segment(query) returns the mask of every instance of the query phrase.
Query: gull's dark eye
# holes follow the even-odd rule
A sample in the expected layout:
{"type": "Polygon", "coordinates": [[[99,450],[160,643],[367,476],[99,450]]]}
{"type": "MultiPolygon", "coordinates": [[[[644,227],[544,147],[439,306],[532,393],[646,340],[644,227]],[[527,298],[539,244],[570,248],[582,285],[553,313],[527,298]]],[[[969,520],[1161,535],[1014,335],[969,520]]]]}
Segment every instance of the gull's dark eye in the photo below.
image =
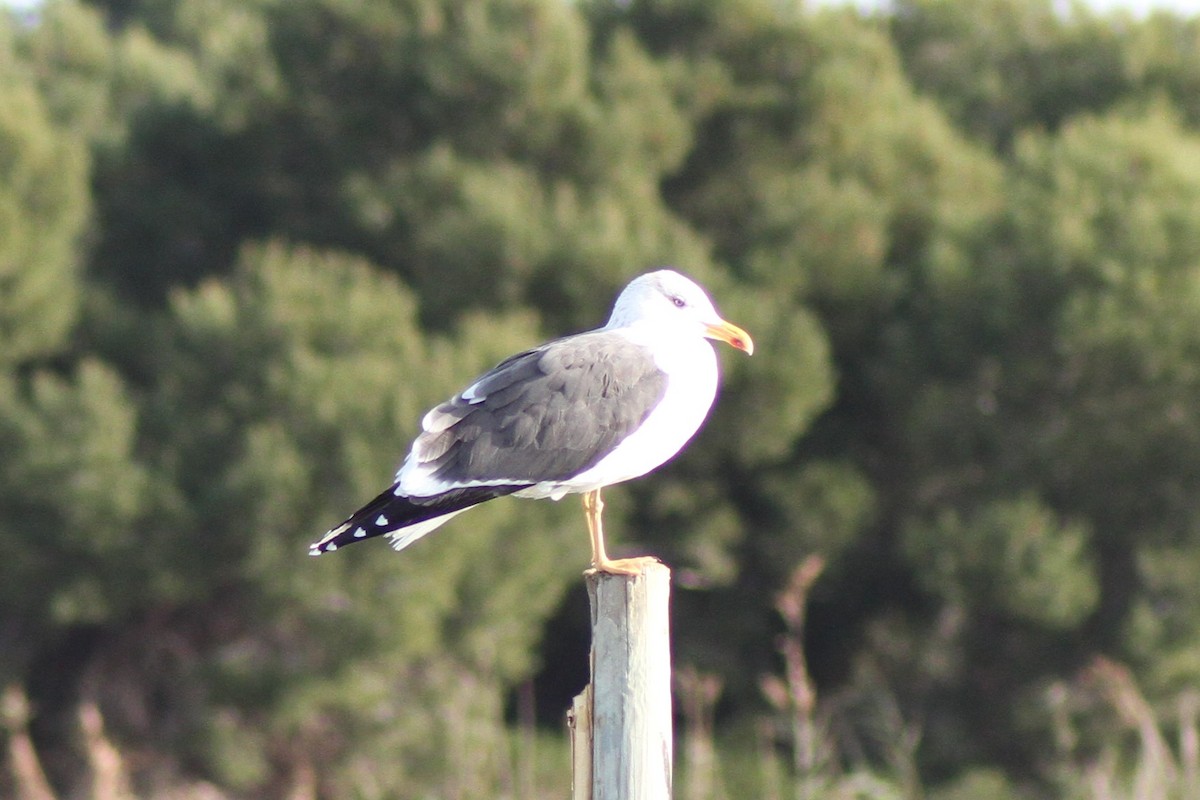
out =
{"type": "Polygon", "coordinates": [[[674,295],[669,298],[675,307],[680,309],[685,308],[687,304],[685,300],[681,297],[677,295],[674,295]]]}

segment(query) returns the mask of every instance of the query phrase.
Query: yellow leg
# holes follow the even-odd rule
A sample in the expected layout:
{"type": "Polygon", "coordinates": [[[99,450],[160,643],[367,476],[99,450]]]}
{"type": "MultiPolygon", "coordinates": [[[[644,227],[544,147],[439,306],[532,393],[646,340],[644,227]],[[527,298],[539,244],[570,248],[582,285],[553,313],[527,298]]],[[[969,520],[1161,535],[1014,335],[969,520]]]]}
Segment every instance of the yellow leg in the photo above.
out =
{"type": "Polygon", "coordinates": [[[632,575],[639,575],[648,563],[657,563],[658,559],[650,556],[612,560],[608,558],[605,549],[602,522],[603,503],[600,488],[583,494],[582,501],[591,541],[592,553],[592,569],[604,573],[632,575]]]}

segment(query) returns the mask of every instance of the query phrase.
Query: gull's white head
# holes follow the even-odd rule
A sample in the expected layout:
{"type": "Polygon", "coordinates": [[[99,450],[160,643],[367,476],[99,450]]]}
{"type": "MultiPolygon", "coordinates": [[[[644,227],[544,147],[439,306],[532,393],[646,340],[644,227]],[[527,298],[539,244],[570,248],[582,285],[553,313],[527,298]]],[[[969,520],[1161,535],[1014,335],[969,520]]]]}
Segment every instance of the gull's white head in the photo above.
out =
{"type": "Polygon", "coordinates": [[[724,341],[750,355],[753,351],[753,341],[743,329],[722,319],[705,291],[696,283],[677,272],[665,269],[641,275],[628,284],[618,297],[606,327],[613,328],[642,323],[649,323],[679,330],[694,329],[698,335],[724,341]]]}

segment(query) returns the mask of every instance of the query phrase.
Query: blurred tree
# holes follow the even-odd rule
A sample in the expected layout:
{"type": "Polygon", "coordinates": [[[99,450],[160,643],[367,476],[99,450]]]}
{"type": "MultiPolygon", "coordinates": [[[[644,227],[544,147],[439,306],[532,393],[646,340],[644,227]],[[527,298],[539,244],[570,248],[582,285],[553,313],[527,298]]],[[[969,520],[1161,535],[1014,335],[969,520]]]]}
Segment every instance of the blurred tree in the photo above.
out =
{"type": "Polygon", "coordinates": [[[1127,28],[1077,2],[1064,7],[1047,0],[974,0],[962,4],[943,0],[901,0],[888,18],[892,35],[914,85],[938,98],[943,110],[970,136],[1006,151],[1019,131],[1033,126],[1052,130],[1075,114],[1102,111],[1129,95],[1136,85],[1126,65],[1127,28]]]}
{"type": "Polygon", "coordinates": [[[0,37],[0,369],[10,368],[31,358],[49,356],[61,350],[78,311],[79,293],[77,279],[79,241],[88,211],[87,184],[88,161],[82,139],[53,123],[27,67],[17,60],[10,41],[0,37]]]}
{"type": "Polygon", "coordinates": [[[1129,103],[1142,105],[1159,102],[1164,96],[1192,130],[1200,126],[1200,22],[1200,18],[1165,13],[1153,14],[1141,24],[1130,27],[1122,48],[1126,71],[1135,80],[1138,90],[1129,103]]]}
{"type": "Polygon", "coordinates": [[[141,20],[168,44],[191,53],[201,91],[143,109],[133,117],[130,147],[102,165],[97,181],[103,235],[93,267],[140,302],[158,302],[169,286],[227,272],[240,242],[270,233],[298,241],[353,250],[400,274],[420,294],[423,324],[443,327],[470,309],[535,305],[556,330],[587,324],[605,312],[609,296],[636,269],[677,260],[705,273],[707,256],[695,236],[665,212],[655,197],[658,175],[682,155],[688,128],[655,88],[664,82],[655,65],[626,48],[617,50],[592,74],[586,30],[574,8],[546,0],[473,4],[409,2],[363,9],[325,0],[295,3],[207,4],[205,15],[190,4],[146,3],[114,10],[133,36],[141,20]],[[638,132],[636,121],[654,119],[656,124],[638,132]]]}
{"type": "MultiPolygon", "coordinates": [[[[138,605],[145,563],[138,560],[137,525],[148,495],[149,477],[133,457],[137,416],[120,375],[96,358],[79,352],[72,336],[85,289],[80,278],[81,252],[89,214],[88,175],[90,165],[84,136],[55,115],[53,106],[40,91],[38,70],[22,56],[19,31],[7,13],[0,15],[0,454],[0,544],[11,553],[0,567],[0,682],[13,697],[33,697],[37,741],[55,727],[54,708],[41,705],[37,682],[75,698],[78,661],[73,652],[88,649],[95,628],[127,614],[138,605]]],[[[69,780],[78,763],[51,773],[56,780],[69,780]]]]}
{"type": "MultiPolygon", "coordinates": [[[[1196,268],[1200,263],[1200,139],[1181,130],[1170,112],[1162,109],[1139,120],[1116,116],[1078,121],[1053,142],[1030,136],[1019,145],[1022,208],[1015,220],[1028,262],[1040,261],[1048,269],[1048,287],[1059,295],[1053,331],[1055,373],[1048,375],[1046,415],[1038,424],[1035,455],[1047,465],[1042,477],[1059,507],[1092,519],[1104,576],[1104,599],[1094,632],[1109,646],[1119,646],[1115,634],[1127,624],[1131,608],[1166,602],[1139,577],[1167,551],[1182,557],[1190,549],[1200,507],[1189,487],[1200,472],[1198,428],[1191,401],[1199,387],[1192,363],[1200,345],[1193,322],[1199,309],[1196,268]]],[[[1192,649],[1192,635],[1163,630],[1152,648],[1146,639],[1121,655],[1148,665],[1175,648],[1192,649]]]]}
{"type": "Polygon", "coordinates": [[[583,535],[566,509],[531,514],[531,506],[479,510],[402,559],[372,547],[316,561],[298,559],[308,541],[387,482],[422,410],[456,389],[463,376],[490,364],[534,337],[528,318],[475,319],[463,327],[453,346],[420,333],[411,296],[359,259],[273,245],[245,251],[230,282],[207,282],[192,293],[174,295],[159,357],[163,369],[147,410],[148,440],[167,445],[154,460],[178,488],[181,505],[158,543],[158,564],[176,583],[178,611],[196,619],[197,635],[214,643],[194,654],[192,684],[175,685],[174,692],[204,692],[204,707],[191,714],[201,736],[180,742],[225,782],[249,788],[289,780],[288,770],[317,767],[333,795],[443,786],[451,776],[475,786],[495,785],[506,761],[427,762],[429,752],[476,752],[465,738],[478,737],[501,756],[501,691],[527,672],[540,627],[572,573],[559,565],[583,551],[583,535]],[[280,767],[271,767],[278,752],[288,754],[280,767]],[[359,764],[363,757],[373,765],[367,775],[359,764]]]}
{"type": "MultiPolygon", "coordinates": [[[[3,593],[7,669],[19,673],[54,659],[55,681],[31,683],[42,712],[68,719],[78,691],[98,699],[111,729],[129,746],[162,748],[231,790],[274,793],[318,769],[324,790],[335,795],[445,787],[452,776],[474,797],[501,780],[507,767],[501,705],[504,689],[529,672],[541,626],[573,572],[560,567],[574,555],[584,567],[584,534],[576,510],[513,502],[511,508],[481,510],[443,534],[447,541],[391,560],[385,547],[312,562],[303,555],[307,541],[387,482],[421,412],[463,379],[534,338],[530,317],[466,320],[453,344],[420,333],[411,296],[359,259],[274,245],[246,250],[232,279],[174,294],[167,312],[140,341],[110,339],[147,350],[132,358],[152,375],[137,412],[110,371],[86,361],[77,385],[39,377],[26,401],[5,383],[0,405],[0,440],[9,456],[0,475],[1,541],[18,555],[6,562],[3,593]],[[430,758],[434,752],[463,753],[457,762],[430,758]],[[65,650],[67,640],[86,634],[85,645],[65,650]],[[480,746],[494,753],[480,762],[480,746]]],[[[65,760],[71,738],[64,727],[46,750],[65,760]]],[[[55,776],[64,787],[83,779],[77,772],[55,776]]]]}
{"type": "Polygon", "coordinates": [[[39,372],[29,383],[5,375],[0,388],[0,441],[6,454],[0,476],[0,505],[5,510],[0,526],[0,542],[13,553],[4,563],[0,602],[6,610],[3,628],[5,677],[29,668],[30,658],[74,628],[120,617],[136,604],[146,565],[134,556],[140,545],[134,532],[148,486],[143,469],[131,461],[135,419],[118,377],[102,365],[88,359],[70,380],[39,372]],[[123,578],[139,575],[126,589],[123,578]]]}
{"type": "MultiPolygon", "coordinates": [[[[1178,654],[1158,679],[1165,690],[1191,675],[1193,640],[1181,616],[1148,611],[1172,607],[1172,582],[1159,567],[1162,553],[1186,559],[1196,508],[1184,486],[1196,472],[1194,430],[1185,399],[1196,391],[1191,367],[1197,247],[1198,143],[1162,111],[1137,120],[1121,115],[1073,120],[1058,135],[1026,134],[1016,142],[1008,211],[978,244],[979,277],[958,304],[930,306],[928,315],[905,320],[905,336],[916,349],[934,352],[941,331],[957,343],[935,369],[923,369],[924,383],[911,386],[893,469],[905,469],[914,479],[903,500],[905,554],[918,582],[967,619],[956,645],[961,655],[953,693],[1011,695],[1018,706],[1037,696],[1047,676],[1071,673],[1090,651],[1104,649],[1148,666],[1168,651],[1178,654]]],[[[949,709],[977,718],[971,729],[991,732],[975,744],[1012,763],[1030,763],[1035,754],[1013,743],[1037,741],[1017,734],[1027,723],[989,704],[949,709]]],[[[928,723],[952,737],[943,752],[960,752],[967,737],[947,719],[928,723]]]]}
{"type": "MultiPolygon", "coordinates": [[[[595,324],[632,273],[671,262],[708,284],[724,313],[754,333],[760,353],[730,362],[719,406],[698,441],[656,477],[611,493],[614,547],[655,551],[675,566],[678,657],[727,678],[718,718],[743,723],[761,707],[760,676],[777,669],[775,594],[796,563],[815,551],[830,564],[812,591],[805,650],[845,759],[888,767],[905,784],[957,775],[945,794],[1027,787],[1063,729],[1044,692],[1102,650],[1128,663],[1153,703],[1197,680],[1196,549],[1196,270],[1200,257],[1200,144],[1196,143],[1197,21],[1162,15],[1139,21],[1036,0],[901,3],[886,17],[760,0],[418,2],[55,0],[21,23],[0,15],[0,545],[0,673],[34,700],[33,736],[60,790],[83,791],[74,713],[78,699],[96,699],[116,742],[145,754],[144,789],[198,775],[232,796],[510,796],[502,698],[559,645],[537,646],[548,615],[565,640],[581,633],[586,615],[557,605],[585,551],[576,508],[510,501],[479,509],[395,560],[380,545],[307,561],[304,545],[388,480],[422,410],[501,357],[540,338],[595,324]]],[[[573,693],[577,675],[555,663],[544,678],[573,693]]]]}

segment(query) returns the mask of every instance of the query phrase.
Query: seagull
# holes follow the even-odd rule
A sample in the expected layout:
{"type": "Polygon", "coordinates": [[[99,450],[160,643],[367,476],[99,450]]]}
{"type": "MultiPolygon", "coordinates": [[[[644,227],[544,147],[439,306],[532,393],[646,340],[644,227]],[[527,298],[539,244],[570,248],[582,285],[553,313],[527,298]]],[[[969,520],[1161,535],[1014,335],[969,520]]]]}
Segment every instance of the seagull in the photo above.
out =
{"type": "Polygon", "coordinates": [[[644,475],[674,457],[698,431],[715,401],[718,379],[717,357],[711,340],[719,340],[752,355],[754,342],[743,329],[721,318],[703,288],[676,271],[665,269],[637,276],[619,295],[607,323],[599,329],[560,338],[510,357],[474,380],[468,387],[428,412],[392,485],[311,546],[310,555],[320,555],[381,534],[399,551],[471,507],[501,496],[558,499],[580,493],[592,547],[591,567],[598,572],[637,576],[653,557],[609,559],[604,546],[601,489],[644,475]]]}

